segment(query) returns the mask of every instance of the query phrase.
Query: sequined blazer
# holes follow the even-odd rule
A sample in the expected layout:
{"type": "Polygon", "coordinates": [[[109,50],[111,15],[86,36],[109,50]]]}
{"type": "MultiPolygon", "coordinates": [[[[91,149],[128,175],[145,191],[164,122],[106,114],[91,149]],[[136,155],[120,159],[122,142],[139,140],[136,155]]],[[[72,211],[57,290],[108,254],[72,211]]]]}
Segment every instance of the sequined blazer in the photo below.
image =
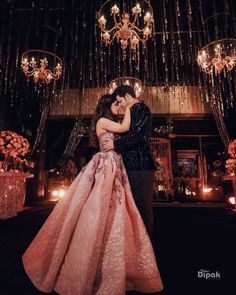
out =
{"type": "Polygon", "coordinates": [[[152,118],[151,113],[147,105],[145,105],[143,101],[132,106],[131,111],[131,126],[129,131],[123,134],[119,138],[114,141],[114,147],[117,152],[121,153],[125,166],[127,170],[155,170],[156,168],[154,160],[150,150],[149,139],[151,135],[152,122],[152,118]]]}

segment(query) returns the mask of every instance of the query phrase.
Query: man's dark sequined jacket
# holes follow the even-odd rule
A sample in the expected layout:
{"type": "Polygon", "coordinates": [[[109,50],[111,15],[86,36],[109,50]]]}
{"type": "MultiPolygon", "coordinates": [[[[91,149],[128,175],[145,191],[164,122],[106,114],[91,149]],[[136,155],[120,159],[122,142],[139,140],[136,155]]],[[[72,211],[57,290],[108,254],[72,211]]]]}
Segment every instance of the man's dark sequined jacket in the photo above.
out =
{"type": "Polygon", "coordinates": [[[121,135],[121,137],[115,140],[114,145],[116,151],[121,153],[125,166],[127,170],[155,170],[156,168],[152,155],[150,151],[149,140],[151,133],[152,123],[152,119],[150,111],[148,107],[142,102],[132,105],[131,112],[131,126],[129,131],[121,135]]]}

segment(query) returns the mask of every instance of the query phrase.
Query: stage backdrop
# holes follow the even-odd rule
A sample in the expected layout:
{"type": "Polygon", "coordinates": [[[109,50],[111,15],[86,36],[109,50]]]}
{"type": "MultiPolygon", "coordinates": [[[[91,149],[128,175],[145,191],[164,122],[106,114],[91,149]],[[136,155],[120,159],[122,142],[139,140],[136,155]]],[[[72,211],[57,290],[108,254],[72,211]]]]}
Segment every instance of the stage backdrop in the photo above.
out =
{"type": "MultiPolygon", "coordinates": [[[[144,87],[144,91],[140,98],[142,100],[149,106],[153,114],[200,114],[211,113],[211,109],[209,103],[206,103],[205,96],[203,89],[197,86],[159,86],[157,87],[144,87]]],[[[52,102],[50,116],[67,116],[88,115],[92,115],[97,101],[102,94],[110,92],[108,88],[84,88],[83,92],[79,89],[73,89],[63,90],[63,92],[55,92],[52,102]]]]}

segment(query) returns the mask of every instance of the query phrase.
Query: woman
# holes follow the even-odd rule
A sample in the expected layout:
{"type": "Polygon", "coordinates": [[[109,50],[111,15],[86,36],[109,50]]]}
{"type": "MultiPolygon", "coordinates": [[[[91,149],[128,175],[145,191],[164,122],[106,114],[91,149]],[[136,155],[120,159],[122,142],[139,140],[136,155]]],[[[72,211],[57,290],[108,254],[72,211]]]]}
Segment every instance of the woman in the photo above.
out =
{"type": "MultiPolygon", "coordinates": [[[[87,295],[91,294],[110,295],[120,295],[125,294],[125,290],[137,290],[143,292],[154,292],[159,291],[163,288],[152,247],[143,222],[134,203],[126,172],[120,155],[113,151],[105,152],[100,150],[82,170],[67,190],[65,197],[59,201],[43,226],[23,256],[24,267],[31,280],[38,289],[49,293],[52,289],[63,295],[87,295]]],[[[98,102],[92,124],[92,138],[99,141],[100,146],[105,140],[114,138],[114,133],[126,132],[130,126],[130,104],[126,108],[124,118],[121,124],[114,122],[114,116],[117,115],[119,106],[114,97],[108,94],[101,97],[98,102]]]]}

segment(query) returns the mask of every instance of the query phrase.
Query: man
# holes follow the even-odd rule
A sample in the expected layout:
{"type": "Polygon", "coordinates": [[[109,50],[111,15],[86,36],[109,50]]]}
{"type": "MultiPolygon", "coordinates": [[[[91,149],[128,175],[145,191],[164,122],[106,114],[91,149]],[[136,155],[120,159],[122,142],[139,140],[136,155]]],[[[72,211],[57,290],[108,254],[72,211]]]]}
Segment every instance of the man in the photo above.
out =
{"type": "Polygon", "coordinates": [[[127,85],[120,85],[113,93],[123,109],[129,103],[135,102],[131,109],[131,125],[130,130],[114,141],[107,141],[103,147],[106,151],[113,149],[121,154],[126,168],[129,179],[135,202],[143,219],[150,237],[152,237],[153,225],[153,211],[152,207],[153,193],[154,171],[156,170],[155,163],[150,151],[149,140],[151,133],[152,120],[150,111],[147,105],[143,102],[137,99],[135,92],[131,86],[127,85]]]}

